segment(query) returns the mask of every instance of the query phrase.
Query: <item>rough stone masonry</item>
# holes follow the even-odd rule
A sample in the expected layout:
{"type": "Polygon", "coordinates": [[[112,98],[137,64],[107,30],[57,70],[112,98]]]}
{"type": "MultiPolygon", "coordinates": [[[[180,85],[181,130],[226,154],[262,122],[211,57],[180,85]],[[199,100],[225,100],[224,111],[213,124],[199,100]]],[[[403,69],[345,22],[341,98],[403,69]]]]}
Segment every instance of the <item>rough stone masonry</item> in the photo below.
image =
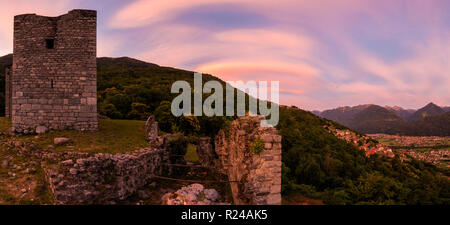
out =
{"type": "MultiPolygon", "coordinates": [[[[167,134],[163,136],[154,136],[150,138],[152,145],[139,150],[116,155],[104,154],[97,154],[90,157],[80,153],[73,153],[59,157],[66,161],[60,161],[57,165],[47,165],[45,170],[56,204],[108,204],[125,199],[147,184],[156,176],[171,176],[170,146],[171,134],[167,134]]],[[[281,137],[275,128],[259,127],[262,117],[251,117],[247,116],[239,118],[231,123],[230,127],[221,131],[214,141],[215,149],[211,138],[201,138],[198,153],[202,164],[228,176],[235,204],[245,205],[281,204],[281,137]],[[254,143],[259,143],[260,148],[257,153],[250,150],[254,143]]],[[[220,204],[213,201],[194,201],[178,202],[184,204],[220,204]]],[[[157,122],[152,122],[152,116],[146,130],[157,130],[157,122]]],[[[170,195],[164,198],[167,204],[172,204],[167,201],[177,196],[170,195]]],[[[151,131],[152,135],[158,134],[151,131]]]]}
{"type": "Polygon", "coordinates": [[[70,159],[59,163],[56,169],[46,169],[54,199],[57,204],[107,204],[116,201],[124,200],[140,188],[148,183],[148,181],[156,175],[160,175],[163,171],[162,162],[168,161],[167,151],[163,148],[145,148],[128,153],[112,155],[100,153],[88,158],[81,158],[74,160],[70,159]]]}
{"type": "Polygon", "coordinates": [[[262,205],[271,204],[278,205],[282,203],[281,194],[281,166],[282,168],[281,155],[282,149],[281,142],[282,138],[274,127],[260,127],[260,121],[265,117],[258,116],[256,117],[246,116],[239,118],[231,123],[230,127],[220,132],[215,138],[215,151],[218,156],[218,163],[217,168],[228,176],[233,195],[234,204],[245,205],[262,205]]]}
{"type": "Polygon", "coordinates": [[[23,133],[45,132],[52,129],[96,130],[98,126],[97,115],[97,97],[96,82],[97,76],[96,53],[96,11],[88,10],[72,10],[67,14],[57,17],[48,17],[31,14],[18,15],[14,17],[14,40],[13,63],[6,85],[11,94],[6,101],[8,105],[6,114],[12,117],[12,131],[23,133]]]}

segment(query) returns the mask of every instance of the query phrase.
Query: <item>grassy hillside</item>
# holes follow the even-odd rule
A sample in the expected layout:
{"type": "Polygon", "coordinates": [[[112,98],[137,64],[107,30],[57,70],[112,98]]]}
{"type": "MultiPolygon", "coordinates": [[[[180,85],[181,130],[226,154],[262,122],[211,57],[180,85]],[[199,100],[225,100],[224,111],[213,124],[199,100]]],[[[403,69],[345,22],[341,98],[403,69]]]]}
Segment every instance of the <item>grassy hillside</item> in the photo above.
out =
{"type": "MultiPolygon", "coordinates": [[[[120,120],[101,120],[99,122],[99,131],[94,131],[84,132],[72,130],[55,131],[44,134],[40,134],[37,139],[35,136],[17,136],[15,139],[19,141],[31,143],[38,148],[43,149],[48,149],[50,145],[54,146],[54,151],[71,151],[97,153],[109,153],[113,154],[136,150],[143,147],[147,147],[148,143],[144,137],[144,121],[120,120]],[[71,142],[63,145],[54,145],[53,140],[57,137],[66,137],[71,139],[71,142]]],[[[10,126],[10,120],[0,116],[0,131],[5,132],[10,126]]]]}

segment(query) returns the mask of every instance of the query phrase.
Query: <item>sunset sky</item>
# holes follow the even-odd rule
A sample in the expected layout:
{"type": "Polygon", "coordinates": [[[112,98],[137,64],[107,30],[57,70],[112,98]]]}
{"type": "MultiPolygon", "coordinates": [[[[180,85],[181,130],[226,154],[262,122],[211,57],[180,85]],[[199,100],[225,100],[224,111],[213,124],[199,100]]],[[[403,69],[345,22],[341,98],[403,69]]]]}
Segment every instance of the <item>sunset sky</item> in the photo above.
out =
{"type": "Polygon", "coordinates": [[[162,65],[213,74],[224,80],[280,80],[280,100],[282,104],[294,105],[307,110],[332,108],[340,106],[370,103],[382,105],[397,105],[408,108],[419,108],[431,101],[439,105],[450,105],[450,0],[260,0],[107,0],[99,1],[77,0],[32,0],[0,0],[1,7],[0,22],[0,55],[12,53],[13,15],[31,13],[49,16],[59,16],[74,8],[94,9],[98,11],[98,56],[127,56],[162,65]]]}

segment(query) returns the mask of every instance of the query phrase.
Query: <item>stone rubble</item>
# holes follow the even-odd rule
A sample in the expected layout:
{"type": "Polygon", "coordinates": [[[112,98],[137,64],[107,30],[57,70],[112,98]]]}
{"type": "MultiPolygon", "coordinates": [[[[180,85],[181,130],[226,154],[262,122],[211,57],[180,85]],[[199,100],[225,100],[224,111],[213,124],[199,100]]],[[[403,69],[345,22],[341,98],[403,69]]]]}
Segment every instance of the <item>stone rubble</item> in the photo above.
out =
{"type": "Polygon", "coordinates": [[[59,138],[54,138],[54,144],[59,145],[63,144],[71,142],[70,141],[70,140],[69,138],[61,137],[59,138]]]}
{"type": "Polygon", "coordinates": [[[203,185],[196,183],[185,187],[183,187],[174,193],[169,193],[165,194],[162,198],[162,204],[165,205],[225,205],[229,203],[222,203],[218,202],[219,194],[215,189],[205,189],[203,185]]]}

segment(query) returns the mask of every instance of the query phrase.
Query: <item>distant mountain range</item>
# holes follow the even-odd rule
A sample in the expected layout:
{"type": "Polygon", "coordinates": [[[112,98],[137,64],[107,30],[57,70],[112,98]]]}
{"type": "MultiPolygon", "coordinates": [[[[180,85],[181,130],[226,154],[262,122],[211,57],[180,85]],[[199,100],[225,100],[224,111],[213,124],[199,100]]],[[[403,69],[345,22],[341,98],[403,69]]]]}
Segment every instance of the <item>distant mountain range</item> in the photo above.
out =
{"type": "Polygon", "coordinates": [[[390,111],[395,113],[396,115],[405,120],[409,120],[409,119],[416,111],[417,110],[411,109],[403,109],[402,107],[396,106],[392,107],[388,106],[384,106],[384,108],[388,109],[390,111]]]}
{"type": "Polygon", "coordinates": [[[421,120],[427,117],[436,116],[444,114],[446,111],[442,108],[432,103],[429,103],[429,104],[413,113],[408,119],[411,121],[416,121],[421,120]]]}
{"type": "Polygon", "coordinates": [[[450,136],[450,107],[441,107],[433,103],[430,103],[425,106],[417,110],[403,108],[398,106],[380,106],[371,104],[361,105],[351,107],[347,106],[323,111],[313,111],[314,114],[327,119],[335,121],[356,130],[366,133],[380,133],[406,135],[435,136],[450,136]]]}

